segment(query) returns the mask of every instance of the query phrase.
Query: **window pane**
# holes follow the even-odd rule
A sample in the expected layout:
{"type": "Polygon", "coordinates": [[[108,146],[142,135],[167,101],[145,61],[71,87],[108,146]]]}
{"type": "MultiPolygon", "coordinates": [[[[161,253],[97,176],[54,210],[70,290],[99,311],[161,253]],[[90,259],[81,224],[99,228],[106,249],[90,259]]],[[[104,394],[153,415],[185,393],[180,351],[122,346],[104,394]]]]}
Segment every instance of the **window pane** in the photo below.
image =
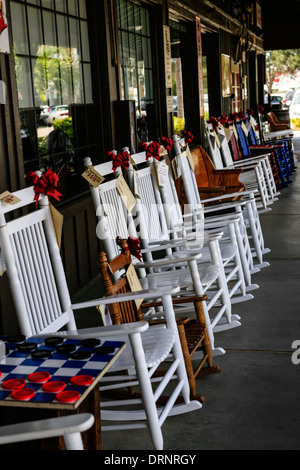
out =
{"type": "Polygon", "coordinates": [[[53,0],[42,0],[42,6],[49,9],[53,9],[53,0]]]}
{"type": "Polygon", "coordinates": [[[75,60],[75,57],[72,63],[73,87],[74,89],[73,94],[74,92],[74,103],[78,104],[79,103],[84,103],[83,88],[83,83],[80,63],[77,56],[77,60],[75,60]]]}
{"type": "Polygon", "coordinates": [[[71,17],[69,21],[70,27],[70,45],[71,47],[78,56],[80,56],[80,40],[79,21],[77,20],[72,18],[71,17]]]}
{"type": "Polygon", "coordinates": [[[72,15],[78,16],[78,9],[77,0],[68,0],[67,5],[68,3],[68,12],[71,16],[72,15]]]}
{"type": "Polygon", "coordinates": [[[66,11],[66,0],[57,0],[55,1],[56,9],[57,11],[66,13],[67,9],[66,11]]]}
{"type": "Polygon", "coordinates": [[[83,69],[84,67],[84,74],[85,94],[85,102],[88,103],[93,103],[92,85],[91,74],[91,69],[89,64],[84,64],[83,69]]]}
{"type": "Polygon", "coordinates": [[[11,5],[11,14],[13,19],[14,19],[12,27],[13,33],[14,48],[16,54],[27,54],[29,53],[27,37],[27,32],[25,11],[25,7],[21,5],[11,1],[10,7],[11,5]]]}
{"type": "Polygon", "coordinates": [[[85,19],[87,18],[86,5],[86,0],[79,0],[80,16],[80,17],[85,19]]]}
{"type": "Polygon", "coordinates": [[[56,46],[57,44],[56,36],[55,23],[55,18],[53,13],[48,12],[44,11],[43,14],[44,28],[45,40],[45,44],[49,46],[56,46]]]}
{"type": "Polygon", "coordinates": [[[69,48],[68,31],[67,17],[63,15],[58,15],[56,16],[57,24],[58,44],[59,48],[69,48]]]}
{"type": "Polygon", "coordinates": [[[30,42],[30,46],[31,54],[34,55],[38,55],[39,48],[42,43],[43,43],[42,36],[42,32],[41,17],[40,10],[35,8],[29,7],[28,10],[28,23],[31,25],[35,25],[35,27],[33,27],[29,28],[30,42]]]}
{"type": "Polygon", "coordinates": [[[42,56],[32,60],[32,67],[34,79],[35,101],[35,105],[38,106],[47,105],[47,87],[46,64],[46,60],[43,54],[42,56]]]}
{"type": "Polygon", "coordinates": [[[87,22],[83,21],[80,22],[81,28],[82,48],[82,60],[87,61],[91,60],[90,59],[89,42],[88,33],[87,22]]]}
{"type": "Polygon", "coordinates": [[[27,58],[18,57],[17,74],[17,82],[19,98],[19,108],[26,108],[33,107],[33,100],[31,84],[30,62],[31,61],[27,58]]]}

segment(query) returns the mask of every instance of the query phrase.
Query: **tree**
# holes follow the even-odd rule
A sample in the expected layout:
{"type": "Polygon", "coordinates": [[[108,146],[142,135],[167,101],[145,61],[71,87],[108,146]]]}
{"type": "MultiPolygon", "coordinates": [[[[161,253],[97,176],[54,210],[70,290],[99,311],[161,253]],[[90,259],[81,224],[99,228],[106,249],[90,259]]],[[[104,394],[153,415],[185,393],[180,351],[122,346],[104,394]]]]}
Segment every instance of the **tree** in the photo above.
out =
{"type": "Polygon", "coordinates": [[[278,74],[288,73],[293,76],[300,70],[300,49],[294,49],[292,50],[280,50],[270,51],[266,52],[266,66],[267,84],[269,93],[271,93],[272,85],[274,80],[278,74]]]}

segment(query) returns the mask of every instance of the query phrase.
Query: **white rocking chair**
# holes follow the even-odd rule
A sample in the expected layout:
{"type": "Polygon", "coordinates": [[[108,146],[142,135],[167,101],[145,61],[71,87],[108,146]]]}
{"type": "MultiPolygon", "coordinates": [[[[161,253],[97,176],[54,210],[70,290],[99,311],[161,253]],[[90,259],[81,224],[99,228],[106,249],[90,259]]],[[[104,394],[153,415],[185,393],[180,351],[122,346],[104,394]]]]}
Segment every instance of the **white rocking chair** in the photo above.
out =
{"type": "MultiPolygon", "coordinates": [[[[163,437],[161,428],[166,418],[170,415],[183,413],[201,409],[201,404],[197,401],[190,401],[190,392],[172,304],[172,296],[180,289],[160,289],[160,292],[142,291],[107,297],[72,305],[70,297],[51,215],[48,198],[40,195],[39,209],[6,223],[5,214],[32,204],[34,197],[34,187],[13,193],[20,201],[14,207],[2,201],[0,205],[0,247],[5,265],[16,313],[21,333],[28,337],[38,335],[53,334],[79,338],[84,337],[113,338],[128,343],[125,351],[113,364],[111,371],[115,373],[114,382],[104,385],[105,390],[127,387],[131,385],[126,380],[126,376],[118,373],[120,371],[130,371],[131,384],[140,386],[142,399],[133,404],[140,406],[135,412],[130,409],[131,402],[122,402],[111,400],[105,403],[106,408],[101,410],[101,419],[114,422],[113,424],[103,425],[102,430],[148,428],[155,449],[163,449],[163,437]],[[143,298],[147,300],[162,299],[166,319],[167,327],[157,328],[155,336],[149,328],[147,322],[139,322],[128,325],[116,325],[91,329],[77,330],[73,311],[121,302],[131,302],[143,298]],[[165,374],[154,393],[151,381],[152,374],[167,357],[172,358],[169,363],[169,374],[165,374]],[[164,388],[170,383],[171,378],[174,384],[174,388],[165,406],[159,409],[156,403],[164,388]],[[183,403],[173,405],[180,394],[183,398],[183,403]],[[67,327],[67,331],[59,332],[62,327],[67,327]],[[126,409],[119,410],[120,406],[126,409]]],[[[106,381],[104,376],[100,382],[101,388],[106,381]]]]}

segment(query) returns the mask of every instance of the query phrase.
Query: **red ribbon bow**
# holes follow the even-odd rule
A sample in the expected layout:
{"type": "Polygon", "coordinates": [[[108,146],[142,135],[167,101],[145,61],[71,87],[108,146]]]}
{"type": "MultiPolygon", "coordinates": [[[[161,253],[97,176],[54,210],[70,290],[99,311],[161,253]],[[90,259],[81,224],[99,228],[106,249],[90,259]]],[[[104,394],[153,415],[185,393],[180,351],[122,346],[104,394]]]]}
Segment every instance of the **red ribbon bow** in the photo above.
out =
{"type": "Polygon", "coordinates": [[[173,140],[170,138],[163,136],[161,136],[160,139],[161,146],[162,144],[168,153],[172,148],[174,144],[173,140]]]}
{"type": "Polygon", "coordinates": [[[56,190],[59,179],[56,173],[55,173],[50,169],[48,169],[45,174],[40,177],[34,172],[30,171],[27,175],[27,179],[30,183],[34,185],[34,189],[35,195],[34,200],[38,205],[38,201],[41,194],[43,194],[49,197],[52,197],[59,201],[59,197],[63,195],[56,190]]]}
{"type": "Polygon", "coordinates": [[[139,150],[142,152],[147,150],[148,146],[146,142],[140,142],[139,146],[139,150]]]}
{"type": "Polygon", "coordinates": [[[152,157],[159,161],[161,157],[159,153],[160,148],[160,144],[157,142],[154,141],[150,143],[146,150],[146,159],[148,163],[148,159],[152,157]]]}
{"type": "Polygon", "coordinates": [[[119,152],[116,156],[113,152],[112,154],[113,166],[113,172],[115,173],[117,168],[123,166],[127,171],[129,167],[129,158],[130,156],[128,152],[126,151],[122,153],[119,152]]]}
{"type": "Polygon", "coordinates": [[[228,122],[228,117],[225,115],[221,115],[219,120],[221,124],[221,125],[225,126],[228,122]]]}
{"type": "Polygon", "coordinates": [[[186,145],[190,143],[191,143],[194,138],[193,134],[191,132],[184,130],[182,131],[181,132],[181,136],[185,138],[185,141],[186,145]]]}
{"type": "Polygon", "coordinates": [[[211,116],[208,122],[208,123],[212,125],[214,129],[217,127],[218,127],[218,122],[217,118],[216,118],[213,116],[211,116]]]}
{"type": "MultiPolygon", "coordinates": [[[[140,243],[141,243],[139,239],[135,237],[131,236],[129,236],[127,240],[128,248],[125,249],[130,252],[132,256],[136,257],[138,260],[142,262],[143,261],[141,253],[140,243]]],[[[118,237],[117,236],[116,241],[119,246],[121,246],[120,241],[120,237],[118,237]]]]}

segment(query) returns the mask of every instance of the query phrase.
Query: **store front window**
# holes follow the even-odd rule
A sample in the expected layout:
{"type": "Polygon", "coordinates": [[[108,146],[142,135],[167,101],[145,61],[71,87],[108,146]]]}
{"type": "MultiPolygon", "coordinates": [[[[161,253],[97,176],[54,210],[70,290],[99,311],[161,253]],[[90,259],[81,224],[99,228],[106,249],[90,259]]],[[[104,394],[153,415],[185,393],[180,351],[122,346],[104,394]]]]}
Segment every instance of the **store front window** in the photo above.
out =
{"type": "Polygon", "coordinates": [[[64,195],[70,195],[82,185],[83,180],[80,176],[82,158],[97,148],[97,132],[91,132],[96,116],[92,95],[90,54],[86,6],[85,0],[14,0],[10,2],[12,24],[13,48],[15,63],[25,171],[52,168],[60,177],[60,188],[64,195]]]}
{"type": "Polygon", "coordinates": [[[117,10],[121,79],[121,100],[135,100],[138,140],[141,141],[147,141],[157,138],[157,134],[155,120],[155,105],[153,77],[153,67],[151,43],[150,20],[150,13],[147,8],[127,0],[117,0],[117,10]]]}

